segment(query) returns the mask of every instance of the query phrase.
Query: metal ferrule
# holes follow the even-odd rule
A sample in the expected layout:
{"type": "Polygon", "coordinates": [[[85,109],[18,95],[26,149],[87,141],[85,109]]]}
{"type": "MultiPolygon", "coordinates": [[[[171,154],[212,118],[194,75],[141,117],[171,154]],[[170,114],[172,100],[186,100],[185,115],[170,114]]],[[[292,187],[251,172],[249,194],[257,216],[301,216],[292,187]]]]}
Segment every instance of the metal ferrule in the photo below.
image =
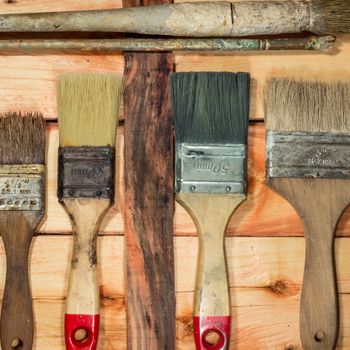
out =
{"type": "Polygon", "coordinates": [[[235,193],[246,193],[247,182],[246,181],[247,174],[246,165],[246,145],[242,144],[225,144],[219,145],[207,144],[195,144],[181,143],[176,145],[175,174],[175,192],[210,193],[222,194],[235,193]]]}
{"type": "Polygon", "coordinates": [[[101,147],[83,146],[81,147],[65,147],[59,148],[58,173],[58,197],[61,202],[65,198],[109,198],[112,202],[114,198],[115,150],[113,147],[101,147]]]}
{"type": "Polygon", "coordinates": [[[285,132],[267,131],[266,142],[266,154],[267,152],[266,166],[267,178],[271,177],[312,178],[345,179],[350,179],[350,134],[321,133],[289,132],[285,132]]]}
{"type": "Polygon", "coordinates": [[[5,210],[9,211],[13,210],[30,211],[40,211],[45,209],[45,165],[39,164],[20,164],[16,165],[0,165],[0,210],[5,210]]]}

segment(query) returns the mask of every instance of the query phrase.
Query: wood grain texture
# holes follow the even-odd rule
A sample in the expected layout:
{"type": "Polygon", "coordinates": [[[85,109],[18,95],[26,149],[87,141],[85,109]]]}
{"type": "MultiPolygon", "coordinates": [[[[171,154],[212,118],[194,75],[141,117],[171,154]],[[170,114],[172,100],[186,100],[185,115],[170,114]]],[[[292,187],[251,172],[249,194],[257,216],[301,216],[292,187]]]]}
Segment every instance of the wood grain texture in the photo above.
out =
{"type": "MultiPolygon", "coordinates": [[[[231,348],[241,350],[253,349],[270,350],[283,350],[287,349],[302,350],[299,335],[299,303],[303,271],[305,242],[303,238],[275,238],[235,237],[226,239],[226,247],[232,305],[232,317],[231,348]]],[[[33,239],[30,270],[32,293],[34,301],[35,333],[34,350],[47,350],[49,345],[54,350],[65,350],[63,334],[64,298],[68,280],[67,278],[71,257],[72,238],[68,236],[38,236],[33,239]]],[[[101,263],[98,270],[100,276],[101,310],[101,331],[98,350],[126,350],[126,326],[123,283],[124,238],[119,236],[98,237],[98,259],[101,263]]],[[[197,237],[176,237],[174,241],[175,259],[177,311],[176,318],[177,331],[176,336],[176,350],[194,350],[194,344],[192,317],[198,243],[197,237]]],[[[350,350],[350,317],[347,311],[350,306],[350,240],[346,238],[336,239],[335,247],[340,299],[340,335],[337,350],[350,350]]],[[[5,278],[5,258],[3,244],[0,244],[0,293],[2,297],[5,278]]]]}
{"type": "Polygon", "coordinates": [[[2,237],[6,252],[6,279],[1,312],[1,345],[3,350],[19,348],[25,350],[31,350],[32,348],[34,333],[34,323],[32,307],[32,300],[29,282],[28,271],[30,244],[36,228],[44,215],[44,211],[2,211],[0,218],[0,233],[2,237]]]}
{"type": "MultiPolygon", "coordinates": [[[[311,52],[274,52],[242,53],[175,53],[175,66],[177,72],[188,71],[250,71],[252,78],[252,94],[250,120],[262,120],[264,116],[263,111],[263,91],[267,77],[272,76],[301,77],[320,77],[331,80],[350,78],[350,70],[345,69],[350,59],[350,36],[340,36],[337,41],[335,50],[329,53],[311,52]]],[[[123,73],[123,55],[79,55],[75,54],[37,55],[33,51],[33,55],[19,56],[0,55],[0,111],[20,109],[24,111],[35,110],[42,111],[47,119],[57,119],[55,91],[55,80],[58,74],[73,71],[101,72],[105,71],[123,73]]],[[[123,119],[123,110],[121,110],[121,119],[123,119]]]]}
{"type": "Polygon", "coordinates": [[[67,296],[66,314],[91,315],[99,314],[100,305],[99,290],[99,282],[97,274],[97,264],[96,245],[97,235],[102,219],[112,204],[109,199],[75,198],[77,199],[64,198],[63,204],[72,221],[74,242],[69,285],[67,296]]]}
{"type": "Polygon", "coordinates": [[[36,111],[40,112],[48,119],[57,119],[56,82],[58,75],[70,72],[110,72],[123,74],[123,60],[121,56],[108,55],[104,56],[97,56],[89,55],[85,56],[73,55],[19,56],[4,56],[0,55],[0,111],[16,111],[20,110],[24,112],[36,111]]]}
{"type": "Polygon", "coordinates": [[[314,349],[327,350],[336,348],[339,323],[336,277],[334,253],[334,233],[341,214],[350,203],[350,189],[348,180],[326,179],[299,179],[269,178],[269,185],[278,193],[284,196],[294,207],[302,219],[305,226],[306,248],[305,269],[301,305],[300,328],[302,342],[305,349],[314,349]]]}
{"type": "MultiPolygon", "coordinates": [[[[170,110],[170,95],[168,89],[169,76],[173,68],[173,59],[170,53],[125,53],[124,91],[125,129],[125,139],[129,141],[125,144],[124,161],[125,196],[124,207],[126,260],[125,264],[126,282],[127,340],[129,350],[152,350],[156,349],[175,350],[175,299],[173,233],[174,200],[173,187],[173,119],[170,110]]],[[[123,7],[144,6],[170,2],[166,0],[123,0],[123,7]]]]}
{"type": "Polygon", "coordinates": [[[220,195],[216,194],[190,193],[177,193],[176,199],[187,211],[193,219],[197,228],[199,239],[199,247],[197,269],[196,286],[194,306],[194,316],[230,316],[230,306],[228,288],[228,278],[226,269],[226,265],[224,241],[226,228],[228,222],[236,208],[245,200],[246,196],[237,194],[220,195]]]}
{"type": "Polygon", "coordinates": [[[4,14],[7,13],[18,13],[37,12],[60,11],[96,10],[101,9],[107,9],[118,8],[122,6],[121,1],[117,0],[90,0],[92,1],[78,0],[73,1],[65,0],[56,1],[50,0],[5,0],[0,3],[0,13],[4,14]]]}

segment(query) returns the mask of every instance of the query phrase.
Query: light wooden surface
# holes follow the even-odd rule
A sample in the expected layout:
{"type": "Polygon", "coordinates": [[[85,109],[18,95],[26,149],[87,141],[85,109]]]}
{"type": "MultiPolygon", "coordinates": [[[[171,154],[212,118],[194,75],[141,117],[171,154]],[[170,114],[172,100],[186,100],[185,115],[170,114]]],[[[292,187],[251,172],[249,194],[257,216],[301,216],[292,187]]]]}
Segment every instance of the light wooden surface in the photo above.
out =
{"type": "MultiPolygon", "coordinates": [[[[232,334],[231,345],[233,349],[285,350],[289,347],[294,350],[301,350],[298,332],[299,307],[305,247],[303,238],[270,238],[237,237],[226,240],[232,308],[232,334]]],[[[63,326],[64,300],[71,253],[72,236],[40,236],[34,238],[30,268],[37,336],[34,349],[47,350],[49,343],[52,349],[63,350],[63,326]]],[[[125,308],[123,294],[123,264],[124,246],[123,237],[113,236],[103,236],[98,239],[98,258],[101,263],[99,269],[101,277],[100,289],[101,293],[101,312],[102,324],[99,344],[101,349],[118,350],[126,350],[126,337],[125,308]]],[[[177,350],[193,350],[192,311],[198,243],[196,237],[178,237],[174,239],[175,249],[175,272],[177,303],[177,350]]],[[[336,250],[340,300],[340,349],[350,349],[350,317],[347,311],[350,306],[350,257],[348,253],[350,249],[350,239],[342,238],[336,241],[336,250]]],[[[0,245],[0,292],[2,295],[4,282],[4,250],[0,245]]]]}
{"type": "MultiPolygon", "coordinates": [[[[291,205],[265,186],[264,169],[264,123],[253,123],[250,128],[249,141],[249,188],[248,199],[235,213],[228,227],[227,235],[245,237],[229,237],[226,241],[232,310],[231,347],[236,350],[302,350],[299,335],[299,310],[300,294],[304,264],[304,242],[301,222],[291,205]]],[[[69,55],[58,52],[54,55],[0,56],[0,111],[15,110],[29,111],[36,110],[43,112],[49,121],[48,126],[49,143],[48,150],[48,215],[40,229],[41,236],[34,238],[30,264],[36,331],[34,350],[64,350],[63,319],[72,246],[70,222],[62,207],[58,204],[56,196],[56,180],[58,136],[56,123],[57,113],[55,97],[55,79],[61,73],[73,71],[110,71],[122,74],[124,68],[122,55],[69,55]]],[[[266,78],[272,76],[320,77],[332,80],[350,78],[350,36],[339,38],[335,51],[330,53],[304,52],[274,52],[222,54],[208,53],[175,53],[175,66],[177,71],[250,71],[253,79],[250,120],[263,120],[262,96],[266,78]]],[[[117,163],[117,204],[106,215],[98,242],[98,252],[101,300],[101,335],[99,343],[101,350],[126,350],[126,330],[123,267],[124,248],[123,233],[124,226],[120,211],[124,196],[121,188],[123,139],[119,137],[118,145],[119,155],[117,163]]],[[[194,350],[192,315],[198,244],[195,227],[189,215],[180,206],[176,204],[175,223],[175,276],[177,304],[177,350],[194,350]]],[[[336,239],[336,257],[340,298],[340,334],[338,348],[350,350],[350,317],[347,311],[350,307],[350,238],[336,239]]],[[[48,0],[5,0],[0,2],[0,13],[32,12],[121,8],[121,0],[60,1],[48,0]]],[[[350,236],[350,209],[343,215],[337,230],[339,236],[350,236]]],[[[5,255],[2,243],[0,249],[0,297],[3,293],[5,270],[5,255]]],[[[123,126],[117,131],[123,134],[123,126]]]]}

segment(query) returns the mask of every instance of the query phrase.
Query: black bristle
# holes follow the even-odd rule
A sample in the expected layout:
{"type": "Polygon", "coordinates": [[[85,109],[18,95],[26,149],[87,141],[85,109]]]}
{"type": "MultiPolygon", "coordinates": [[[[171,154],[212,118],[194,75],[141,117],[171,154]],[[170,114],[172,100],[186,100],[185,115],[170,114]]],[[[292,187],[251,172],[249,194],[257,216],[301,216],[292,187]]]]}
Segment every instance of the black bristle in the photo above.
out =
{"type": "Polygon", "coordinates": [[[247,144],[247,133],[249,117],[250,73],[208,72],[192,72],[190,73],[174,73],[171,78],[172,94],[172,100],[174,115],[176,141],[180,143],[184,142],[202,144],[247,144]]]}
{"type": "Polygon", "coordinates": [[[20,112],[11,112],[0,115],[0,164],[45,164],[45,120],[41,114],[34,114],[30,113],[22,115],[20,112]]]}

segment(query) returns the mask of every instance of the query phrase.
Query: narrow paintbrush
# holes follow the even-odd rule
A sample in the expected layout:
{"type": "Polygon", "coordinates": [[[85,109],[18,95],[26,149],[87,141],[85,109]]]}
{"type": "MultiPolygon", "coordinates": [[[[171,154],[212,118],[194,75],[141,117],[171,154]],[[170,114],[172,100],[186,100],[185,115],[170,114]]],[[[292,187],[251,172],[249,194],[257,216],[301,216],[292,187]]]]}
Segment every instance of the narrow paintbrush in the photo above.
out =
{"type": "Polygon", "coordinates": [[[246,151],[249,105],[250,76],[246,73],[177,73],[172,76],[172,98],[175,122],[176,144],[175,185],[176,199],[191,215],[196,225],[200,243],[195,296],[194,317],[194,325],[197,349],[228,349],[230,330],[230,315],[229,292],[224,249],[224,237],[227,224],[233,212],[246,198],[246,151]]]}
{"type": "Polygon", "coordinates": [[[65,333],[67,350],[91,350],[96,349],[99,326],[99,285],[97,275],[96,244],[97,235],[102,219],[114,202],[115,137],[121,94],[121,79],[118,75],[102,74],[68,74],[60,77],[58,85],[58,105],[60,136],[58,187],[58,197],[68,213],[72,222],[74,240],[74,244],[65,320],[65,333]]]}
{"type": "Polygon", "coordinates": [[[30,32],[90,31],[113,32],[122,32],[190,37],[233,37],[295,33],[306,31],[322,35],[327,34],[350,33],[350,0],[312,0],[308,1],[279,1],[205,2],[181,3],[109,10],[103,10],[51,13],[13,14],[0,14],[0,32],[30,32]]]}
{"type": "Polygon", "coordinates": [[[31,241],[35,231],[44,216],[45,210],[45,122],[42,116],[38,114],[8,113],[0,116],[0,232],[5,246],[7,266],[6,280],[1,315],[1,346],[3,350],[19,349],[28,350],[32,349],[34,330],[32,304],[28,273],[28,260],[31,241]]]}
{"type": "Polygon", "coordinates": [[[327,350],[336,348],[338,332],[338,305],[334,256],[334,236],[337,223],[342,213],[350,201],[350,83],[328,83],[316,81],[297,81],[285,79],[273,79],[268,82],[266,91],[267,155],[267,183],[277,192],[286,198],[294,207],[304,222],[306,245],[306,257],[301,302],[300,333],[304,349],[327,350]]]}
{"type": "Polygon", "coordinates": [[[217,51],[222,52],[245,51],[263,51],[286,50],[318,50],[327,51],[333,48],[335,40],[334,36],[312,36],[310,37],[282,38],[256,39],[249,39],[217,38],[213,39],[193,38],[170,38],[166,39],[142,38],[100,39],[42,39],[0,40],[0,51],[2,55],[7,54],[22,54],[26,53],[31,54],[34,50],[37,52],[49,52],[62,51],[70,53],[75,52],[83,53],[100,52],[118,52],[122,51],[126,52],[163,51],[217,51]]]}

